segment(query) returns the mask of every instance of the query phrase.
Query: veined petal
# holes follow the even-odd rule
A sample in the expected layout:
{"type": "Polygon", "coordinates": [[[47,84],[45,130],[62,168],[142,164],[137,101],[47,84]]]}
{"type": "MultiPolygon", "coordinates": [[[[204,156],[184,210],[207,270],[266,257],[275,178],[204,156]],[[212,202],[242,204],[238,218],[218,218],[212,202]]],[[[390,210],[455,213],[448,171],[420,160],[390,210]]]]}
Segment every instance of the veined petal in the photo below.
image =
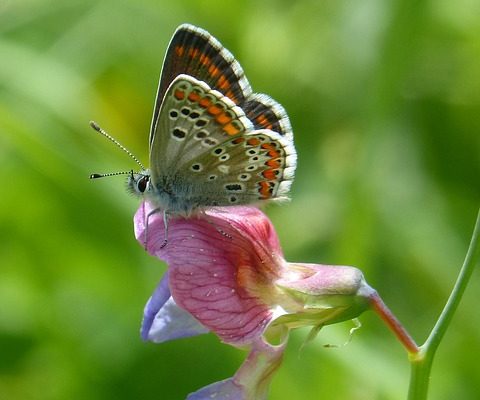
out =
{"type": "Polygon", "coordinates": [[[226,399],[235,400],[261,400],[266,398],[272,374],[280,365],[289,330],[303,326],[311,326],[314,334],[323,326],[354,318],[370,307],[373,290],[366,283],[360,270],[353,267],[295,263],[289,263],[284,260],[274,228],[266,216],[254,207],[213,208],[188,218],[170,217],[168,221],[168,243],[165,247],[165,228],[162,213],[153,213],[150,205],[144,202],[135,215],[135,231],[137,239],[153,255],[166,261],[169,267],[168,274],[162,281],[146,307],[142,335],[146,339],[158,342],[200,333],[210,330],[228,344],[250,348],[250,354],[234,377],[215,383],[189,395],[188,400],[226,399]],[[269,343],[280,343],[277,347],[269,343]]]}
{"type": "Polygon", "coordinates": [[[208,329],[203,326],[186,311],[178,307],[173,299],[170,295],[170,291],[168,287],[168,271],[164,276],[146,305],[141,330],[142,339],[159,343],[175,339],[194,336],[200,334],[207,333],[208,329]]]}
{"type": "Polygon", "coordinates": [[[169,266],[169,286],[176,303],[199,321],[202,325],[216,333],[222,340],[231,344],[240,345],[248,344],[260,336],[271,319],[273,313],[262,297],[272,286],[270,277],[277,276],[277,254],[272,251],[272,247],[279,251],[278,239],[270,222],[258,209],[251,207],[235,207],[233,211],[226,212],[222,209],[213,209],[203,214],[186,219],[179,217],[169,219],[168,234],[168,244],[162,248],[164,240],[164,227],[162,214],[158,213],[151,215],[148,221],[148,231],[145,233],[145,216],[152,210],[147,202],[135,215],[136,237],[142,242],[146,235],[148,241],[146,248],[152,254],[166,261],[169,266]]]}

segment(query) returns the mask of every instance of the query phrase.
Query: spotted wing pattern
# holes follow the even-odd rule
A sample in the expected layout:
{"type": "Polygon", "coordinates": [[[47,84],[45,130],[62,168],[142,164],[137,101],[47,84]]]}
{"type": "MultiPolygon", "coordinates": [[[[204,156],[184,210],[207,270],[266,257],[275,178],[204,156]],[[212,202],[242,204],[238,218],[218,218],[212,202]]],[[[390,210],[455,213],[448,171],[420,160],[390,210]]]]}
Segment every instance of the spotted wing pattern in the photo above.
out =
{"type": "Polygon", "coordinates": [[[219,41],[203,29],[187,24],[183,24],[178,27],[172,38],[167,50],[157,93],[150,135],[150,143],[152,140],[158,115],[166,90],[177,76],[181,74],[186,74],[206,83],[209,87],[218,91],[229,98],[236,104],[241,104],[253,92],[242,68],[229,51],[223,47],[219,41]]]}
{"type": "Polygon", "coordinates": [[[179,75],[172,83],[168,89],[163,102],[151,147],[150,158],[150,167],[153,179],[162,174],[173,174],[183,167],[185,162],[194,158],[234,135],[245,134],[253,130],[253,126],[242,110],[227,97],[212,89],[207,84],[187,75],[179,75]]]}
{"type": "Polygon", "coordinates": [[[225,142],[214,147],[210,153],[206,153],[192,160],[189,165],[191,170],[199,172],[199,177],[191,174],[192,182],[202,182],[207,187],[211,183],[212,193],[223,193],[222,197],[208,205],[221,205],[250,204],[258,201],[271,199],[284,200],[288,198],[288,193],[293,179],[296,162],[296,155],[294,147],[290,142],[274,131],[263,129],[253,131],[246,135],[232,138],[225,142]]]}
{"type": "Polygon", "coordinates": [[[218,205],[249,204],[261,200],[287,198],[296,166],[296,155],[290,121],[283,107],[269,96],[253,92],[242,68],[230,52],[205,30],[185,23],[179,27],[174,34],[167,50],[158,89],[150,134],[150,171],[153,188],[152,195],[159,205],[171,212],[189,212],[200,207],[218,205]]]}
{"type": "Polygon", "coordinates": [[[210,88],[207,84],[187,75],[180,75],[172,82],[165,95],[160,112],[151,148],[150,166],[152,183],[156,191],[174,192],[173,201],[168,207],[173,211],[186,211],[204,206],[242,204],[249,204],[261,200],[286,198],[291,184],[296,163],[296,153],[292,142],[277,132],[267,129],[254,130],[254,126],[243,110],[229,98],[218,91],[210,88]]]}
{"type": "Polygon", "coordinates": [[[256,129],[269,129],[274,131],[285,137],[289,140],[293,141],[293,134],[290,122],[285,109],[277,102],[267,95],[263,94],[253,93],[241,106],[244,111],[256,129]]]}

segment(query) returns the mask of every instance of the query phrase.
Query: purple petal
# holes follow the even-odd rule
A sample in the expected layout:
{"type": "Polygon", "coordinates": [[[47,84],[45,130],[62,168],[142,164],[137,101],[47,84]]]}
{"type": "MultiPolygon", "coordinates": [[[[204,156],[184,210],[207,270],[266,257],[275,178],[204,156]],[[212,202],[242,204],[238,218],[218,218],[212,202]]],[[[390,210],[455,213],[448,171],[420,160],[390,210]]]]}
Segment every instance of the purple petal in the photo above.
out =
{"type": "Polygon", "coordinates": [[[156,343],[160,343],[171,340],[199,335],[200,334],[208,333],[208,329],[207,329],[191,316],[191,314],[177,306],[174,300],[170,297],[168,300],[155,316],[149,330],[145,334],[144,340],[148,340],[156,343]]]}
{"type": "Polygon", "coordinates": [[[213,400],[211,399],[220,400],[245,400],[244,390],[240,386],[236,385],[233,378],[230,378],[225,380],[214,383],[188,395],[186,400],[213,400]]]}
{"type": "Polygon", "coordinates": [[[252,344],[252,348],[247,358],[233,377],[207,386],[189,395],[186,400],[245,400],[249,399],[262,400],[266,399],[273,374],[280,365],[282,360],[283,354],[287,341],[286,335],[278,346],[273,346],[267,343],[262,339],[255,340],[252,344]]]}
{"type": "Polygon", "coordinates": [[[156,315],[170,297],[170,290],[168,286],[168,270],[162,278],[160,282],[157,286],[154,292],[148,301],[144,309],[144,315],[142,323],[141,332],[141,336],[143,340],[148,340],[148,334],[150,330],[156,315]]]}
{"type": "Polygon", "coordinates": [[[165,274],[147,303],[144,310],[144,316],[141,329],[141,338],[146,341],[149,340],[157,343],[180,338],[193,336],[205,333],[209,331],[197,321],[187,312],[179,308],[171,297],[168,285],[168,273],[165,274]]]}

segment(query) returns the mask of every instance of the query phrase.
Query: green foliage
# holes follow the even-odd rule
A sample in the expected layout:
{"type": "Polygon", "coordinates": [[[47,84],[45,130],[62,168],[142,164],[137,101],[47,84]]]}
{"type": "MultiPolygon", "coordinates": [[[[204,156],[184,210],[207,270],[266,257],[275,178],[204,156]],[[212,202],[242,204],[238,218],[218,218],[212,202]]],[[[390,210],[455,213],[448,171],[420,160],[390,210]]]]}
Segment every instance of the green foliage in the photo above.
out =
{"type": "MultiPolygon", "coordinates": [[[[478,2],[348,1],[161,1],[28,0],[0,2],[0,289],[0,398],[40,400],[111,399],[180,399],[197,388],[232,375],[246,354],[220,344],[212,335],[157,346],[140,342],[138,332],[143,306],[165,268],[146,254],[133,237],[132,217],[138,202],[125,194],[121,178],[88,181],[90,172],[129,170],[134,163],[90,129],[87,121],[94,119],[146,162],[148,132],[158,76],[167,44],[176,26],[187,21],[213,32],[239,59],[255,91],[269,93],[287,108],[294,128],[299,164],[290,205],[267,208],[280,234],[287,260],[358,266],[419,343],[423,342],[447,299],[467,248],[480,197],[480,31],[478,2]]],[[[295,332],[271,392],[271,399],[405,399],[408,389],[408,364],[404,351],[373,313],[362,316],[363,327],[346,347],[325,349],[322,344],[342,344],[348,337],[349,324],[329,327],[299,352],[307,331],[295,332]]],[[[478,399],[480,323],[476,297],[480,287],[477,271],[437,355],[430,387],[432,399],[478,399]]]]}

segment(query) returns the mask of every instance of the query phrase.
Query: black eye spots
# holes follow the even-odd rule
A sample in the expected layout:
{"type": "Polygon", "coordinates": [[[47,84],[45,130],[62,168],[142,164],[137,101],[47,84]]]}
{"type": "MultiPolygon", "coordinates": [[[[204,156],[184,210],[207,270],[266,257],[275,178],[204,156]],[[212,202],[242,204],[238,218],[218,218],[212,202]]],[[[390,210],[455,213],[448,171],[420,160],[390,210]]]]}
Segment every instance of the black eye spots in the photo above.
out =
{"type": "Polygon", "coordinates": [[[199,118],[200,114],[198,112],[194,111],[192,111],[189,116],[189,118],[193,120],[199,118]]]}
{"type": "Polygon", "coordinates": [[[199,119],[195,122],[195,126],[198,128],[200,128],[206,126],[208,122],[206,119],[199,119]]]}
{"type": "Polygon", "coordinates": [[[237,183],[227,183],[229,184],[225,184],[224,187],[227,191],[232,192],[243,192],[245,187],[244,186],[243,184],[237,183]]]}
{"type": "Polygon", "coordinates": [[[203,130],[200,131],[195,134],[195,139],[200,140],[201,140],[207,137],[210,134],[207,131],[203,130]]]}
{"type": "Polygon", "coordinates": [[[178,118],[179,114],[178,110],[174,109],[171,109],[169,113],[169,115],[170,119],[175,120],[178,118]]]}
{"type": "Polygon", "coordinates": [[[180,128],[174,128],[172,131],[172,137],[177,140],[183,141],[186,137],[187,133],[186,131],[180,128]]]}
{"type": "Polygon", "coordinates": [[[195,172],[199,172],[203,170],[203,168],[202,164],[198,163],[196,163],[191,165],[191,170],[195,172]]]}
{"type": "Polygon", "coordinates": [[[212,147],[218,144],[218,141],[215,139],[211,138],[207,138],[202,141],[202,145],[204,145],[206,147],[212,147]]]}

